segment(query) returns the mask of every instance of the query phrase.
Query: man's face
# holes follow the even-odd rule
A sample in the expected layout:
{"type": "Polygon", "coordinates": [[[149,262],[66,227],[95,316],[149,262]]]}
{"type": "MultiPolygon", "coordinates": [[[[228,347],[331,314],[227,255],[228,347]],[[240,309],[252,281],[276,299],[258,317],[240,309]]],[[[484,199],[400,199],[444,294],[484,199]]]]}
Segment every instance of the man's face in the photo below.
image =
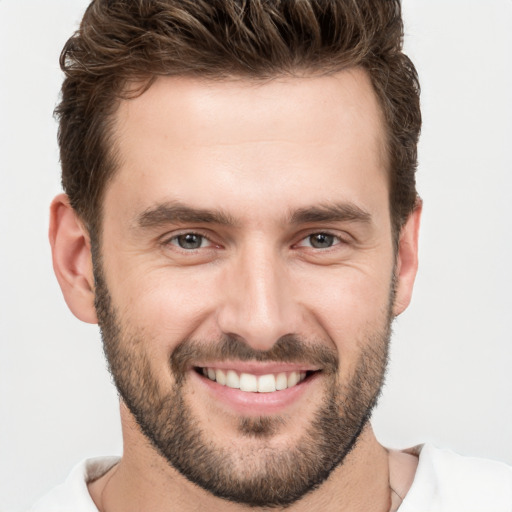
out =
{"type": "Polygon", "coordinates": [[[122,102],[114,127],[120,168],[106,190],[100,264],[97,271],[97,312],[111,369],[122,397],[147,437],[174,468],[215,495],[254,505],[288,504],[318,485],[342,462],[363,428],[382,386],[393,307],[394,253],[390,218],[383,124],[370,82],[362,71],[352,70],[331,77],[282,79],[256,84],[243,81],[203,82],[190,79],[161,78],[139,98],[122,102]]]}

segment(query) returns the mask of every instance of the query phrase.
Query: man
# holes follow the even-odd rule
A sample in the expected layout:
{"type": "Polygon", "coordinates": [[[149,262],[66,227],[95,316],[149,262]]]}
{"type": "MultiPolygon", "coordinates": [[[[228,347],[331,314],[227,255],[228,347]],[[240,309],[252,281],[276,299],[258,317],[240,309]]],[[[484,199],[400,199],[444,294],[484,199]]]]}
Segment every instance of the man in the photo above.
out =
{"type": "Polygon", "coordinates": [[[124,454],[121,460],[99,459],[78,467],[65,485],[50,494],[33,510],[244,510],[250,508],[302,510],[509,510],[512,502],[512,470],[498,463],[465,460],[428,446],[403,452],[388,451],[377,442],[368,421],[384,381],[392,319],[408,307],[417,267],[417,243],[421,204],[415,189],[416,146],[420,127],[419,88],[414,67],[401,50],[402,27],[399,2],[299,1],[294,2],[108,1],[94,1],[86,12],[79,32],[68,41],[61,59],[66,76],[58,109],[64,190],[52,203],[50,234],[56,274],[70,310],[81,320],[100,324],[109,367],[121,397],[124,454]]]}

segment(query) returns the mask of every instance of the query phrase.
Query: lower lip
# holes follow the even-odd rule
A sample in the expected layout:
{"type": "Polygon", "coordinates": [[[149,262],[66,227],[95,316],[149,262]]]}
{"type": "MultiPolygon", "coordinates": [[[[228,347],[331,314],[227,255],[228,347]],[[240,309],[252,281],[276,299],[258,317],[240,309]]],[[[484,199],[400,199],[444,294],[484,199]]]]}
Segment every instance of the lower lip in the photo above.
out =
{"type": "Polygon", "coordinates": [[[199,385],[203,386],[213,399],[225,404],[232,410],[240,414],[251,416],[259,416],[269,414],[276,414],[281,412],[298,401],[311,387],[319,377],[319,372],[314,373],[298,384],[290,388],[279,391],[266,393],[252,392],[245,392],[238,389],[222,385],[199,374],[195,371],[191,371],[192,378],[198,381],[199,385]]]}

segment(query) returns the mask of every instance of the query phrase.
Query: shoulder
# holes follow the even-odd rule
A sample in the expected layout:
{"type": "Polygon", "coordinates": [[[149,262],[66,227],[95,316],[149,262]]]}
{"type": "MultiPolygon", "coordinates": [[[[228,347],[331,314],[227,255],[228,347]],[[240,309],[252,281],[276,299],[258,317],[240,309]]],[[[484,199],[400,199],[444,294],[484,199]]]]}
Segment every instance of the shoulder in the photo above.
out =
{"type": "Polygon", "coordinates": [[[74,467],[65,482],[56,487],[43,497],[31,508],[30,512],[68,512],[71,510],[74,512],[98,512],[92,499],[89,494],[87,484],[103,475],[116,464],[120,461],[119,457],[99,457],[84,460],[74,467]]]}
{"type": "Polygon", "coordinates": [[[436,448],[427,444],[415,449],[419,455],[419,462],[413,484],[400,509],[401,512],[446,512],[512,512],[512,467],[500,462],[473,457],[467,457],[459,455],[449,450],[436,448]]]}

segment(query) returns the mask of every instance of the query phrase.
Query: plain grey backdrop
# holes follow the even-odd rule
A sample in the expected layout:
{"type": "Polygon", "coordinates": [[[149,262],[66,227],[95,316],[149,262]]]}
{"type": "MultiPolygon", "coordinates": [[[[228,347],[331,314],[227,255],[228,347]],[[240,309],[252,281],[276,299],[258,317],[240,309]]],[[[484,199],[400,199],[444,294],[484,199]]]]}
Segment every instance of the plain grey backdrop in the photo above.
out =
{"type": "MultiPolygon", "coordinates": [[[[396,323],[388,383],[373,422],[382,443],[399,448],[427,441],[467,454],[495,458],[512,464],[512,333],[512,193],[512,0],[404,0],[407,51],[416,63],[422,81],[424,125],[419,154],[418,188],[425,202],[420,249],[420,269],[411,307],[396,323]]],[[[105,369],[97,327],[80,323],[68,311],[52,272],[47,236],[48,204],[60,190],[56,124],[52,117],[62,77],[57,65],[60,49],[76,27],[87,0],[0,0],[0,495],[0,511],[23,511],[44,491],[62,481],[75,463],[87,456],[122,452],[116,394],[105,369]]]]}

